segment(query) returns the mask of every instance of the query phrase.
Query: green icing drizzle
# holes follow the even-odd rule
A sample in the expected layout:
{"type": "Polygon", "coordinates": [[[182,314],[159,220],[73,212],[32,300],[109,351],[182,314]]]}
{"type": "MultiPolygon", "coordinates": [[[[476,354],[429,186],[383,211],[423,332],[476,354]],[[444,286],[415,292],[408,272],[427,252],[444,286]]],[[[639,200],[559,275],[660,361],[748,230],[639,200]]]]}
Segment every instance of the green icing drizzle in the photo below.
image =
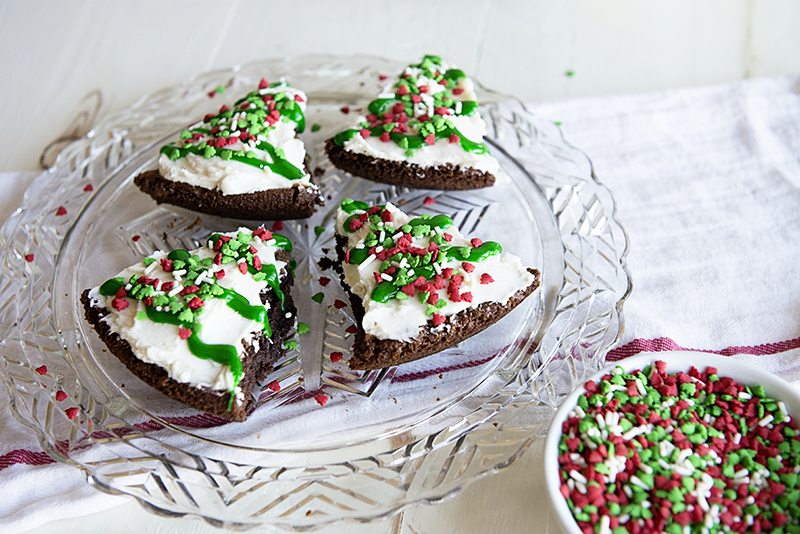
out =
{"type": "Polygon", "coordinates": [[[480,262],[492,256],[501,254],[503,250],[501,245],[496,242],[488,241],[483,243],[478,247],[470,247],[442,246],[440,249],[445,256],[459,261],[476,262],[480,262]]]}
{"type": "Polygon", "coordinates": [[[369,113],[366,118],[358,127],[342,131],[334,135],[333,142],[339,146],[343,146],[356,135],[379,137],[382,141],[394,143],[405,150],[407,156],[412,156],[416,150],[423,148],[432,138],[434,142],[441,139],[447,139],[454,143],[457,135],[459,145],[464,151],[480,155],[488,153],[488,147],[484,144],[467,139],[453,124],[448,117],[458,115],[471,115],[477,111],[478,105],[476,101],[460,100],[457,95],[461,93],[457,86],[459,81],[467,76],[459,69],[450,69],[441,73],[442,63],[440,56],[426,55],[419,64],[408,66],[420,70],[421,74],[445,87],[445,90],[431,95],[423,93],[417,83],[419,78],[406,74],[401,75],[394,85],[394,96],[387,98],[379,98],[372,101],[367,107],[369,113]],[[417,103],[422,101],[423,96],[433,98],[434,116],[417,116],[414,110],[417,103]]]}
{"type": "Polygon", "coordinates": [[[346,199],[341,202],[340,207],[344,212],[348,213],[352,213],[358,210],[362,211],[366,211],[369,209],[369,205],[366,202],[349,199],[346,199]]]}
{"type": "MultiPolygon", "coordinates": [[[[169,299],[165,292],[157,293],[146,276],[134,275],[127,281],[121,277],[115,277],[104,282],[98,289],[103,296],[114,296],[129,283],[130,287],[123,298],[145,300],[145,316],[153,322],[171,324],[192,330],[187,340],[189,351],[198,358],[212,360],[222,365],[228,366],[234,378],[228,409],[232,406],[233,392],[241,379],[242,364],[235,346],[223,344],[206,344],[199,337],[202,327],[198,317],[204,308],[193,310],[189,307],[189,301],[197,297],[203,302],[212,298],[222,299],[231,310],[245,318],[261,324],[264,332],[268,337],[272,334],[266,306],[258,304],[251,304],[244,296],[232,289],[220,286],[215,278],[207,278],[198,286],[194,284],[200,273],[207,271],[215,263],[212,258],[202,258],[184,249],[176,249],[167,254],[167,259],[173,261],[173,269],[185,269],[184,286],[197,288],[185,297],[175,296],[169,299]]],[[[254,235],[241,231],[232,237],[213,234],[210,239],[223,264],[237,263],[241,258],[246,261],[249,273],[258,281],[264,280],[274,292],[283,308],[286,297],[280,287],[280,280],[277,268],[274,264],[261,265],[260,271],[255,268],[255,258],[249,247],[254,235]]],[[[278,234],[271,234],[277,247],[291,252],[292,244],[286,237],[278,234]]],[[[259,235],[266,238],[267,232],[260,227],[259,235]]],[[[145,265],[154,262],[154,258],[144,258],[145,265]]]]}
{"type": "Polygon", "coordinates": [[[222,106],[217,114],[208,114],[200,125],[181,132],[179,141],[163,146],[159,152],[174,160],[192,154],[208,158],[219,157],[226,160],[232,160],[262,169],[268,168],[273,172],[290,180],[296,180],[305,176],[304,171],[286,160],[281,150],[264,140],[261,136],[268,133],[278,121],[294,123],[296,132],[301,133],[305,130],[305,117],[301,106],[285,91],[277,91],[261,95],[259,90],[269,87],[290,88],[287,84],[278,83],[268,84],[263,80],[258,89],[235,102],[232,109],[227,106],[222,106]],[[259,158],[246,142],[256,142],[255,148],[267,153],[269,160],[259,158]],[[241,148],[235,150],[227,147],[238,143],[241,148]]]}
{"type": "Polygon", "coordinates": [[[106,296],[111,296],[116,294],[119,289],[125,285],[125,280],[120,277],[116,277],[106,281],[99,287],[99,291],[101,295],[106,296]]]}
{"type": "MultiPolygon", "coordinates": [[[[441,282],[445,262],[450,261],[477,263],[502,253],[502,246],[498,243],[490,241],[480,243],[476,248],[470,245],[458,246],[450,245],[445,231],[455,224],[449,216],[442,214],[418,216],[401,225],[394,223],[392,214],[384,220],[386,208],[382,206],[372,207],[365,203],[349,200],[343,201],[342,210],[352,214],[344,222],[344,231],[350,233],[350,222],[358,219],[367,231],[358,248],[353,247],[346,250],[345,259],[348,264],[359,265],[373,255],[378,266],[377,275],[381,277],[369,296],[375,302],[386,303],[394,299],[405,300],[417,294],[426,305],[429,316],[446,306],[449,299],[443,298],[428,301],[429,293],[424,288],[426,284],[417,287],[420,276],[428,282],[437,279],[441,282]]],[[[448,297],[456,298],[448,291],[448,297]]],[[[463,264],[456,269],[465,269],[463,264]]]]}

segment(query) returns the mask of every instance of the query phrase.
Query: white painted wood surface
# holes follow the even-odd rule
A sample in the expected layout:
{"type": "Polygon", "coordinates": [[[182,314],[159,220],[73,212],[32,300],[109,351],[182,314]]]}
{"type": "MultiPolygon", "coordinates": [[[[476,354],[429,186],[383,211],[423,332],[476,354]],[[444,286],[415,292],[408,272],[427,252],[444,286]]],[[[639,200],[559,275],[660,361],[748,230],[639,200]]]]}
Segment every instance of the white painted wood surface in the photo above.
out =
{"type": "MultiPolygon", "coordinates": [[[[427,51],[442,54],[491,86],[531,101],[648,90],[722,82],[760,75],[800,73],[800,3],[795,0],[682,0],[663,2],[636,0],[492,0],[318,1],[268,2],[186,0],[172,1],[7,1],[0,3],[0,113],[5,121],[0,133],[0,170],[36,169],[40,150],[67,127],[77,104],[88,91],[99,89],[104,95],[106,113],[130,104],[140,96],[203,71],[267,57],[317,52],[370,53],[411,61],[427,51]]],[[[537,445],[504,473],[476,482],[457,497],[434,507],[415,507],[393,522],[367,526],[352,525],[324,531],[354,534],[370,532],[416,533],[475,532],[528,533],[552,530],[541,478],[541,452],[537,445]]],[[[213,528],[196,520],[165,520],[148,514],[134,502],[100,514],[46,525],[36,532],[216,532],[213,528]]]]}
{"type": "Polygon", "coordinates": [[[0,112],[5,122],[1,133],[0,170],[35,169],[40,149],[67,126],[75,106],[89,90],[102,89],[108,111],[126,106],[140,96],[206,70],[267,57],[315,52],[369,53],[410,60],[425,52],[441,53],[491,86],[529,100],[640,91],[729,81],[751,76],[800,73],[800,3],[795,0],[675,0],[668,2],[633,0],[406,0],[402,2],[381,2],[372,0],[267,2],[190,0],[158,1],[47,0],[0,2],[0,112]]]}

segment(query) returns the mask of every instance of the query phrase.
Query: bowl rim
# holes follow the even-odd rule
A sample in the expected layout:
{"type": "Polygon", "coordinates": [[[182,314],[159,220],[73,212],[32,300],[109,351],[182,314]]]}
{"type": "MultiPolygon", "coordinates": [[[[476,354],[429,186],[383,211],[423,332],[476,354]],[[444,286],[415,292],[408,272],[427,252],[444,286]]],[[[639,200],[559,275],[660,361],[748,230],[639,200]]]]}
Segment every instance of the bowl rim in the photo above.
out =
{"type": "MultiPolygon", "coordinates": [[[[602,369],[586,379],[596,381],[618,366],[629,372],[635,369],[640,369],[659,360],[666,361],[668,372],[687,371],[693,365],[702,371],[709,366],[717,368],[719,376],[728,376],[746,385],[762,384],[769,395],[785,402],[790,415],[797,419],[800,414],[800,389],[777,375],[750,362],[732,357],[697,351],[665,351],[663,352],[646,352],[608,364],[602,369]]],[[[560,478],[558,474],[557,452],[561,434],[562,423],[586,389],[582,386],[575,389],[565,398],[554,416],[547,434],[543,452],[545,483],[550,505],[563,532],[581,534],[564,497],[560,493],[560,478]]]]}

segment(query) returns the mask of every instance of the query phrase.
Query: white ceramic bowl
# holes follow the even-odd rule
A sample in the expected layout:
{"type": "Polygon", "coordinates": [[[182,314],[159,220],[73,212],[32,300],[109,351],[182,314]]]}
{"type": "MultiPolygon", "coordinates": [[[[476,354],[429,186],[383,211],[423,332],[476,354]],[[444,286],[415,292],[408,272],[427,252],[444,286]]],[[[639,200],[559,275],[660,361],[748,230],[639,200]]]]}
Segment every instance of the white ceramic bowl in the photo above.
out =
{"type": "MultiPolygon", "coordinates": [[[[589,379],[596,381],[619,365],[627,372],[645,367],[658,360],[666,361],[668,372],[687,372],[692,365],[702,371],[709,366],[717,368],[719,376],[728,376],[745,385],[763,385],[768,395],[785,403],[790,416],[797,420],[800,416],[800,389],[773,374],[754,365],[733,358],[698,352],[661,352],[657,353],[644,353],[612,364],[595,374],[589,379]]],[[[564,533],[581,533],[564,498],[560,492],[561,483],[558,466],[558,448],[561,435],[562,423],[576,404],[578,399],[585,391],[582,387],[572,392],[561,405],[552,422],[547,437],[544,454],[544,469],[547,492],[558,521],[564,533]]]]}

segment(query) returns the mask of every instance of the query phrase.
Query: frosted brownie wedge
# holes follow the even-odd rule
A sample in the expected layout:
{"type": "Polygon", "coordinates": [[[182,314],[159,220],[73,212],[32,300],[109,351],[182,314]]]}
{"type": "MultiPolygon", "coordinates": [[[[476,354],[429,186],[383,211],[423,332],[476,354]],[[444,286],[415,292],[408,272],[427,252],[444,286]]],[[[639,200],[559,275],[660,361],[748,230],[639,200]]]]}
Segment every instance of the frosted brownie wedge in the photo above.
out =
{"type": "Polygon", "coordinates": [[[500,243],[464,237],[446,215],[408,216],[393,205],[371,206],[359,201],[345,200],[337,211],[336,230],[337,251],[342,285],[349,294],[358,328],[349,365],[356,369],[374,369],[407,362],[441,351],[481,331],[497,321],[517,306],[538,287],[540,276],[538,270],[526,268],[518,257],[504,252],[500,243]]]}
{"type": "Polygon", "coordinates": [[[213,234],[205,245],[195,250],[157,251],[98,286],[83,292],[82,299],[86,318],[112,353],[142,380],[168,396],[195,408],[236,421],[245,421],[252,400],[251,390],[272,370],[273,363],[285,353],[283,343],[296,322],[296,312],[290,293],[292,277],[288,267],[291,241],[262,227],[254,231],[241,227],[238,232],[213,234]]]}
{"type": "Polygon", "coordinates": [[[475,189],[493,185],[499,166],[483,141],[487,126],[480,115],[473,83],[462,71],[446,64],[438,56],[426,55],[419,64],[410,65],[374,100],[351,128],[337,134],[326,142],[326,152],[334,165],[355,175],[376,181],[417,188],[451,190],[475,189]]]}
{"type": "Polygon", "coordinates": [[[288,219],[309,217],[323,201],[306,168],[306,148],[297,135],[305,129],[306,95],[284,82],[272,83],[262,79],[259,86],[231,106],[223,105],[218,112],[208,114],[201,120],[182,131],[178,139],[162,147],[158,160],[158,169],[145,172],[135,178],[135,184],[159,203],[168,203],[204,213],[244,219],[288,219]]]}

